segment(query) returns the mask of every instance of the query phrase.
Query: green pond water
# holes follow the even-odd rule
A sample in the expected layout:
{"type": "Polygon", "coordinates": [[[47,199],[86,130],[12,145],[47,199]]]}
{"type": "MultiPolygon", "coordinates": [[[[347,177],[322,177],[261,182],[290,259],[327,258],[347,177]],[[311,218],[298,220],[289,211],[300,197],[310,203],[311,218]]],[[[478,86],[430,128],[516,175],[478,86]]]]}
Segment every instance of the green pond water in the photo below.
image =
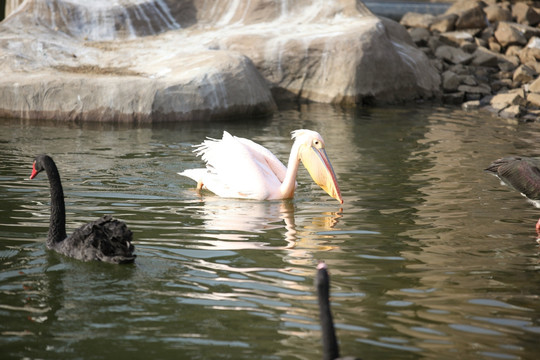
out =
{"type": "Polygon", "coordinates": [[[324,259],[331,273],[332,307],[342,354],[371,359],[538,359],[540,327],[540,251],[534,228],[540,211],[482,170],[495,158],[510,155],[540,155],[540,123],[519,123],[453,108],[411,107],[347,109],[318,105],[282,110],[270,118],[233,122],[167,124],[139,127],[123,125],[43,123],[9,120],[0,120],[0,345],[1,359],[321,359],[320,331],[314,281],[316,262],[324,259]],[[284,201],[223,200],[206,191],[199,197],[192,181],[175,173],[202,165],[191,147],[208,137],[220,138],[223,130],[261,143],[286,163],[291,146],[290,131],[303,127],[321,132],[345,200],[342,206],[314,184],[301,165],[295,199],[284,201]],[[125,221],[133,232],[137,261],[130,266],[78,262],[45,249],[49,215],[49,189],[45,173],[30,182],[33,156],[46,152],[54,158],[61,173],[66,199],[68,232],[106,213],[125,221]]]}

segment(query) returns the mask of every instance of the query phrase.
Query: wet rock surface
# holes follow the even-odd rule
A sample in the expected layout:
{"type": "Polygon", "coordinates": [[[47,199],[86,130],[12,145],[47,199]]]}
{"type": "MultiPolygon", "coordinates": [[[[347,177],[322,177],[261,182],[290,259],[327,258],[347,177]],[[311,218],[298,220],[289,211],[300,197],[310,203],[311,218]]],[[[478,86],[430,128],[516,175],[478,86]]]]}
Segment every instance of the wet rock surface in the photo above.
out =
{"type": "Polygon", "coordinates": [[[480,1],[468,0],[456,1],[444,14],[438,16],[407,13],[401,18],[401,24],[406,26],[414,42],[431,60],[441,73],[441,83],[442,99],[445,103],[460,104],[467,109],[486,109],[502,117],[534,121],[540,120],[540,82],[537,77],[540,71],[540,1],[522,1],[518,2],[489,0],[480,1]]]}
{"type": "MultiPolygon", "coordinates": [[[[121,7],[119,3],[99,1],[85,3],[81,1],[27,1],[0,24],[0,117],[70,121],[114,121],[144,123],[174,120],[179,121],[204,119],[209,120],[266,114],[276,110],[276,105],[266,81],[248,57],[236,52],[213,50],[200,46],[193,51],[185,51],[182,45],[182,34],[169,36],[187,24],[180,15],[176,20],[171,10],[160,1],[123,1],[121,7]]],[[[180,14],[193,13],[189,8],[181,8],[180,14]]]]}
{"type": "Polygon", "coordinates": [[[97,1],[69,0],[28,0],[0,24],[0,117],[39,118],[62,120],[82,120],[151,122],[167,120],[209,120],[271,113],[281,101],[310,101],[343,104],[394,102],[439,96],[440,75],[426,55],[414,45],[403,26],[391,20],[376,18],[360,1],[346,0],[277,2],[264,0],[239,1],[227,0],[212,2],[201,0],[123,0],[97,1]]]}

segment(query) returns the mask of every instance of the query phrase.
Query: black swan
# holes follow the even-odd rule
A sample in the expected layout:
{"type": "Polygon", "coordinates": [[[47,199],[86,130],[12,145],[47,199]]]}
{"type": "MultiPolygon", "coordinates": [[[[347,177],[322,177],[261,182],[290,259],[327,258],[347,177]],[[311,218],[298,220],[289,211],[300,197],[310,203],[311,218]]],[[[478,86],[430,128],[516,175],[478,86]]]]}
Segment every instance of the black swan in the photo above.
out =
{"type": "Polygon", "coordinates": [[[323,351],[323,360],[333,360],[337,359],[346,360],[359,360],[358,358],[349,356],[345,357],[340,357],[339,352],[339,347],[336,336],[334,326],[332,315],[330,307],[329,292],[330,282],[326,264],[324,262],[320,262],[317,267],[317,272],[316,281],[318,297],[322,335],[323,351]]]}
{"type": "Polygon", "coordinates": [[[132,232],[127,228],[126,224],[107,215],[100,218],[77,229],[68,238],[65,227],[65,212],[64,195],[58,170],[52,158],[46,155],[39,155],[34,160],[31,180],[44,169],[50,182],[51,208],[50,225],[47,240],[47,247],[59,253],[76,259],[85,261],[96,260],[115,264],[132,263],[136,256],[133,252],[135,247],[131,244],[132,232]]]}
{"type": "MultiPolygon", "coordinates": [[[[493,161],[485,170],[495,175],[506,184],[520,192],[536,206],[540,208],[540,159],[527,157],[506,157],[493,161]]],[[[536,225],[536,230],[540,236],[540,219],[536,225]]]]}

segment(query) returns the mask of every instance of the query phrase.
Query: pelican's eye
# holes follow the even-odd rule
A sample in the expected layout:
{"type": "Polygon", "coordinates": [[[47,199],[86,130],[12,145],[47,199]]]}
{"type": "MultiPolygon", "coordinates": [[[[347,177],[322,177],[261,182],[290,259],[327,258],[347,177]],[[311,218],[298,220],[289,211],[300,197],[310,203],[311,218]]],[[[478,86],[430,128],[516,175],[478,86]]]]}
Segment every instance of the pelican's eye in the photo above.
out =
{"type": "Polygon", "coordinates": [[[323,147],[322,146],[322,142],[320,140],[316,139],[312,141],[314,142],[312,143],[314,147],[319,148],[323,147]]]}

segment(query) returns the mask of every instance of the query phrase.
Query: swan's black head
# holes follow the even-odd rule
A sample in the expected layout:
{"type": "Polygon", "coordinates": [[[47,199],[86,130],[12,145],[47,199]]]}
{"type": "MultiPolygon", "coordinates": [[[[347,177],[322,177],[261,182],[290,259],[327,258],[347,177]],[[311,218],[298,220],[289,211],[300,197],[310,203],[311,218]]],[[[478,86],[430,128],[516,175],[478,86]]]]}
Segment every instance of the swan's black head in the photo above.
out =
{"type": "Polygon", "coordinates": [[[35,178],[39,173],[45,169],[45,163],[53,160],[47,155],[42,154],[44,155],[39,155],[34,159],[32,172],[30,178],[31,179],[35,178]]]}

